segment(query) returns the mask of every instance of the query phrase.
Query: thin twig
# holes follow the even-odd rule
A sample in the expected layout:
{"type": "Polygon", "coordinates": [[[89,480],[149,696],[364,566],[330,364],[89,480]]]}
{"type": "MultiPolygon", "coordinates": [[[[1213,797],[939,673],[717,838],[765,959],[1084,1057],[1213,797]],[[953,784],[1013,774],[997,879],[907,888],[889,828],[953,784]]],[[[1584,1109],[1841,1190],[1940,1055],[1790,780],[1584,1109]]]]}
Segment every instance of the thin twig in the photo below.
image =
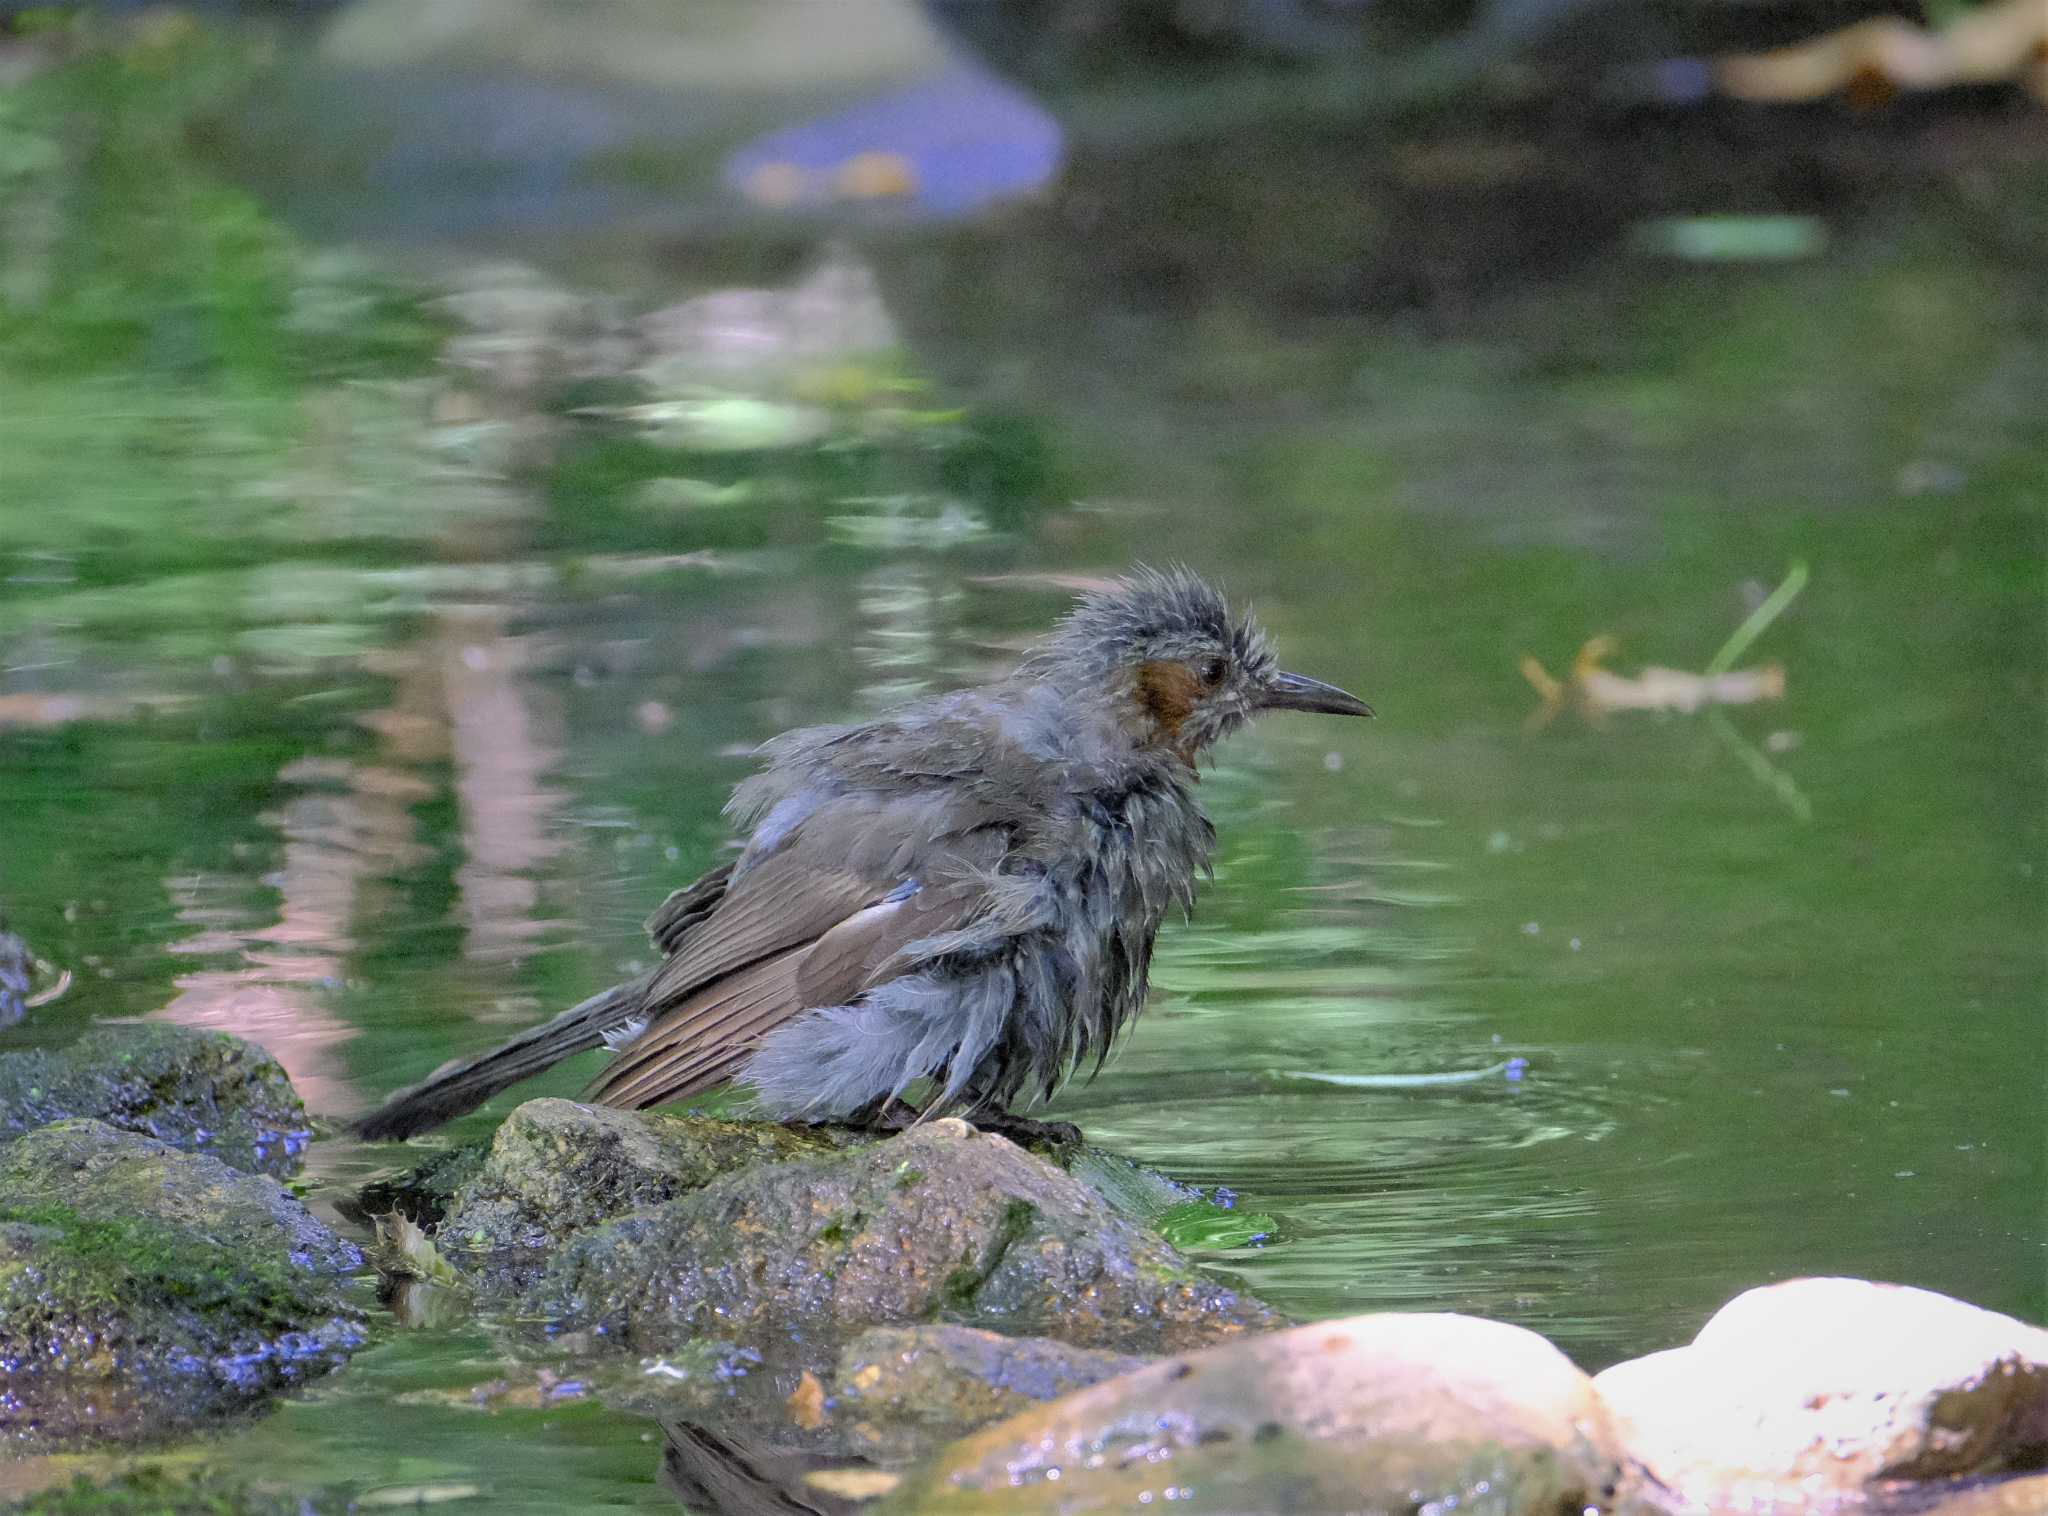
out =
{"type": "Polygon", "coordinates": [[[22,1003],[24,1009],[34,1009],[51,1003],[60,998],[69,988],[73,979],[72,971],[67,968],[61,971],[55,984],[25,999],[22,1003]]]}
{"type": "Polygon", "coordinates": [[[1744,739],[1720,709],[1710,709],[1705,713],[1709,725],[1757,780],[1769,790],[1802,822],[1811,822],[1813,813],[1811,803],[1789,775],[1772,763],[1762,751],[1744,739]]]}
{"type": "Polygon", "coordinates": [[[1749,647],[1783,612],[1804,588],[1809,577],[1808,565],[1802,560],[1793,560],[1785,579],[1733,632],[1704,670],[1705,677],[1712,678],[1728,671],[1749,647]]]}

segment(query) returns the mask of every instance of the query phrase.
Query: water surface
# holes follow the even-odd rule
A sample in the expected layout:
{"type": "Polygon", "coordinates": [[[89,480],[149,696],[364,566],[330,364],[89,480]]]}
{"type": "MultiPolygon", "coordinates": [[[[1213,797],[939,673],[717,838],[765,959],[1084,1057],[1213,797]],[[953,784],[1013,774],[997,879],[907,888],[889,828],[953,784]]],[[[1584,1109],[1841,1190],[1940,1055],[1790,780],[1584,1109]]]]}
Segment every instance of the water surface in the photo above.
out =
{"type": "MultiPolygon", "coordinates": [[[[317,1112],[336,1117],[646,964],[645,913],[722,854],[721,803],[763,738],[986,676],[1062,609],[1072,586],[1141,560],[1186,559],[1256,605],[1292,665],[1365,695],[1375,724],[1275,718],[1223,748],[1202,789],[1224,841],[1196,918],[1161,937],[1152,1006],[1107,1072],[1056,1102],[1095,1139],[1275,1218],[1267,1241],[1210,1256],[1290,1313],[1446,1308],[1529,1324],[1591,1367],[1682,1341],[1732,1292],[1787,1275],[1842,1272],[1927,1286],[2039,1321],[2044,1314],[2043,521],[2048,498],[2048,348],[2038,276],[1936,194],[1903,192],[1839,223],[1820,258],[1767,269],[1677,269],[1616,247],[1416,315],[1290,304],[1233,277],[1171,301],[1072,282],[1073,232],[1052,215],[1013,224],[1001,301],[974,239],[889,240],[866,252],[909,348],[841,393],[829,436],[737,453],[660,447],[565,400],[448,378],[449,313],[377,265],[301,242],[141,120],[117,123],[49,221],[54,255],[20,253],[0,375],[1,895],[14,928],[76,980],[0,1045],[60,1044],[92,1021],[139,1016],[231,1030],[275,1051],[317,1112]],[[1566,713],[1534,730],[1525,654],[1558,672],[1596,634],[1619,639],[1613,667],[1698,669],[1796,560],[1810,584],[1743,661],[1783,665],[1784,699],[1705,716],[1566,713]],[[1295,1076],[1473,1070],[1513,1057],[1523,1077],[1438,1089],[1372,1091],[1295,1076]]],[[[351,1488],[473,1485],[500,1510],[664,1506],[653,1426],[588,1405],[482,1414],[452,1395],[503,1371],[485,1335],[391,1330],[349,1370],[221,1444],[227,1460],[351,1488]]],[[[308,1174],[316,1204],[402,1157],[330,1140],[308,1174]]],[[[654,307],[713,287],[674,249],[623,298],[654,307]]],[[[520,1092],[573,1092],[587,1063],[520,1092]]],[[[486,1132],[509,1098],[454,1131],[486,1132]]]]}

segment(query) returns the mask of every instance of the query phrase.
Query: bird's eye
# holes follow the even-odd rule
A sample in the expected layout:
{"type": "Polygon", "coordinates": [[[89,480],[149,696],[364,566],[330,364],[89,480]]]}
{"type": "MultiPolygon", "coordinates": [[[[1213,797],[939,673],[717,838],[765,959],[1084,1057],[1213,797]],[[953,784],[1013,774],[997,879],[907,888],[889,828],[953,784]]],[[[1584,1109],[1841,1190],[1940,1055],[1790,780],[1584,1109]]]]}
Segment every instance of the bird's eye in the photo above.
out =
{"type": "Polygon", "coordinates": [[[1205,687],[1213,688],[1222,682],[1226,669],[1225,661],[1220,657],[1212,656],[1201,661],[1198,667],[1198,674],[1205,687]]]}

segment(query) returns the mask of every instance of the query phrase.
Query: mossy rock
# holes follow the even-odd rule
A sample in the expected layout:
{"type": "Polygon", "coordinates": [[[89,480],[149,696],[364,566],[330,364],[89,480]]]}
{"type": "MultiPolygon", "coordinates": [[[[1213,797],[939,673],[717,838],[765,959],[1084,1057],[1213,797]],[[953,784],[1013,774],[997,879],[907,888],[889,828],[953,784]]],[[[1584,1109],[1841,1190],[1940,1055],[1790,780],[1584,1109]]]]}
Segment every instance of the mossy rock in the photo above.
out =
{"type": "Polygon", "coordinates": [[[254,1405],[269,1394],[337,1367],[363,1338],[360,1314],[346,1301],[338,1276],[359,1266],[360,1255],[267,1176],[243,1174],[209,1156],[184,1153],[152,1139],[84,1120],[53,1123],[0,1150],[0,1359],[10,1370],[0,1409],[0,1438],[24,1452],[84,1441],[157,1436],[254,1405]]]}
{"type": "Polygon", "coordinates": [[[329,1275],[351,1272],[362,1265],[360,1251],[317,1219],[273,1177],[240,1172],[210,1155],[184,1153],[170,1145],[90,1120],[54,1122],[0,1149],[0,1204],[18,1212],[58,1206],[88,1222],[150,1223],[186,1231],[218,1249],[255,1258],[279,1256],[294,1269],[329,1275]]]}
{"type": "MultiPolygon", "coordinates": [[[[414,1168],[368,1183],[344,1209],[363,1221],[395,1212],[426,1228],[445,1223],[446,1245],[471,1254],[554,1248],[578,1231],[671,1199],[748,1167],[841,1151],[884,1139],[881,1135],[841,1126],[797,1126],[656,1112],[627,1112],[555,1098],[540,1098],[514,1108],[491,1140],[471,1142],[440,1152],[414,1168]]],[[[1125,1217],[1151,1224],[1171,1209],[1207,1200],[1206,1193],[1114,1153],[1087,1145],[1041,1143],[1027,1150],[1076,1176],[1125,1217]]]]}
{"type": "Polygon", "coordinates": [[[891,1459],[921,1453],[938,1442],[1145,1365],[1149,1358],[1077,1347],[1043,1338],[1011,1336],[948,1323],[874,1328],[859,1335],[841,1351],[832,1383],[833,1420],[845,1426],[857,1450],[891,1459]]]}
{"type": "Polygon", "coordinates": [[[6,1026],[20,1020],[25,1013],[32,977],[32,959],[26,944],[18,937],[6,930],[4,919],[0,919],[0,1026],[6,1026]]]}
{"type": "Polygon", "coordinates": [[[172,1472],[156,1465],[124,1472],[102,1484],[82,1474],[67,1484],[46,1489],[6,1508],[9,1516],[321,1516],[351,1509],[342,1497],[322,1498],[282,1492],[215,1470],[172,1472]]]}
{"type": "Polygon", "coordinates": [[[366,1223],[383,1216],[399,1215],[426,1229],[442,1222],[463,1186],[475,1179],[489,1158],[490,1144],[480,1139],[444,1150],[411,1169],[369,1182],[352,1198],[339,1203],[344,1214],[366,1223]]]}
{"type": "Polygon", "coordinates": [[[190,1151],[209,1153],[234,1168],[284,1177],[296,1171],[312,1129],[307,1113],[279,1063],[261,1049],[231,1036],[168,1025],[101,1026],[59,1052],[32,1050],[0,1055],[0,1142],[67,1118],[89,1118],[190,1151]]]}
{"type": "Polygon", "coordinates": [[[1045,1161],[956,1120],[941,1120],[869,1146],[745,1169],[682,1196],[580,1233],[558,1252],[520,1302],[520,1310],[625,1349],[651,1351],[706,1334],[787,1347],[825,1364],[837,1342],[873,1325],[944,1320],[1123,1351],[1173,1351],[1283,1324],[1268,1307],[1195,1270],[1150,1230],[1118,1214],[1094,1191],[1045,1161]]]}
{"type": "Polygon", "coordinates": [[[441,1226],[444,1246],[473,1253],[552,1248],[579,1231],[693,1191],[721,1177],[759,1165],[833,1152],[845,1139],[823,1130],[688,1116],[628,1112],[545,1097],[524,1103],[510,1114],[494,1135],[487,1158],[458,1188],[441,1226]]]}

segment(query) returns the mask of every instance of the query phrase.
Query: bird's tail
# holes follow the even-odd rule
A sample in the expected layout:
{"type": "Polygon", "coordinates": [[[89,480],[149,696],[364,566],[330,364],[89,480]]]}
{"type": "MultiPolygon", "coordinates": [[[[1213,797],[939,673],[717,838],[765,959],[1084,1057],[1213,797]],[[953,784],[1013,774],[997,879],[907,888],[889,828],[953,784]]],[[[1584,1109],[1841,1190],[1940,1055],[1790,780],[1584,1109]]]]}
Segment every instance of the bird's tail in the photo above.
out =
{"type": "Polygon", "coordinates": [[[547,1069],[573,1055],[602,1045],[609,1033],[638,1015],[650,985],[645,975],[613,987],[520,1034],[490,1052],[446,1063],[423,1081],[394,1093],[377,1109],[349,1124],[352,1133],[365,1140],[396,1140],[428,1130],[476,1108],[504,1088],[547,1069]]]}

